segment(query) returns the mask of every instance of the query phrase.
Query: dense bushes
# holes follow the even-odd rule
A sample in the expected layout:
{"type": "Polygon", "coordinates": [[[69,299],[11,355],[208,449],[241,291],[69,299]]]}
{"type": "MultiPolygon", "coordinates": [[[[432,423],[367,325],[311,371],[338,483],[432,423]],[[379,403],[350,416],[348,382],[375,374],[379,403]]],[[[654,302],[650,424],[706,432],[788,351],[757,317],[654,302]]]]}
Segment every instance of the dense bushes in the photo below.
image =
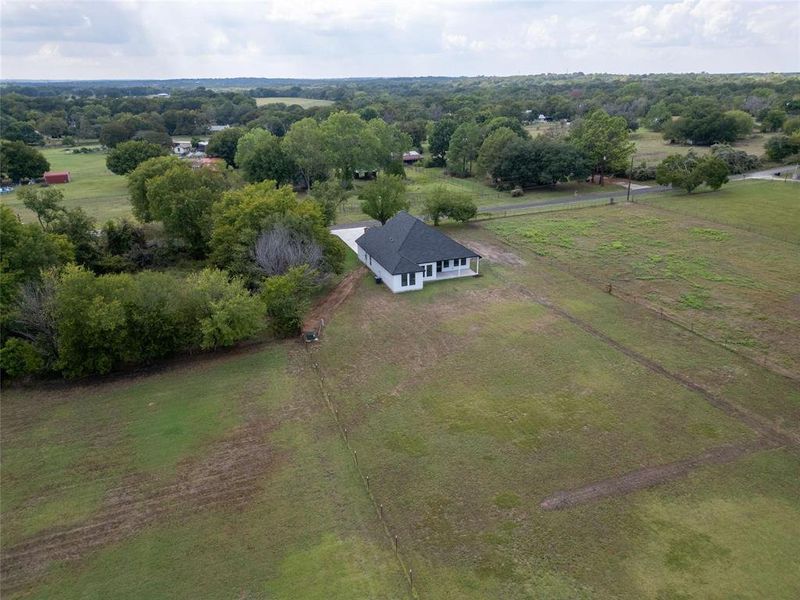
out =
{"type": "Polygon", "coordinates": [[[17,338],[10,338],[4,346],[3,367],[12,376],[41,369],[46,364],[68,377],[106,373],[123,365],[149,362],[181,351],[227,346],[252,335],[263,326],[263,308],[260,302],[246,291],[240,280],[230,280],[223,271],[207,269],[184,278],[164,273],[150,272],[98,276],[81,267],[72,265],[66,267],[61,275],[49,273],[50,280],[39,284],[36,295],[23,295],[18,304],[19,317],[14,325],[15,331],[29,341],[23,342],[17,338]],[[51,318],[31,319],[29,315],[41,313],[51,318]],[[38,351],[39,361],[32,358],[31,347],[38,351]],[[56,344],[47,343],[54,335],[56,344]],[[43,331],[50,326],[54,331],[43,331]]]}
{"type": "Polygon", "coordinates": [[[761,162],[758,156],[749,154],[742,150],[738,150],[726,144],[714,144],[711,149],[711,154],[725,162],[731,174],[739,174],[759,168],[761,162]]]}
{"type": "Polygon", "coordinates": [[[659,165],[656,172],[656,181],[662,185],[670,185],[684,189],[689,193],[704,183],[713,190],[719,189],[723,184],[728,182],[728,168],[724,160],[712,155],[699,157],[691,150],[687,155],[672,155],[664,159],[659,165]]]}
{"type": "Polygon", "coordinates": [[[262,288],[261,297],[265,305],[270,328],[274,334],[280,337],[288,337],[299,332],[304,314],[309,308],[311,294],[315,288],[316,273],[306,265],[294,266],[284,274],[266,278],[262,288]]]}
{"type": "Polygon", "coordinates": [[[328,231],[322,209],[318,203],[309,199],[298,200],[293,191],[287,186],[276,189],[274,181],[265,181],[225,193],[213,208],[213,223],[210,243],[212,263],[246,278],[248,282],[255,283],[261,276],[254,259],[256,242],[262,233],[280,225],[299,233],[306,239],[314,242],[321,247],[324,256],[319,267],[326,272],[339,272],[344,260],[344,249],[337,239],[328,231]]]}
{"type": "Polygon", "coordinates": [[[765,144],[766,155],[772,160],[779,161],[783,160],[793,155],[800,153],[800,132],[795,132],[792,136],[782,135],[778,135],[769,139],[765,144]]]}
{"type": "Polygon", "coordinates": [[[571,144],[545,138],[528,139],[516,138],[511,140],[505,145],[490,174],[500,189],[522,188],[543,185],[552,185],[560,181],[565,181],[572,177],[577,178],[584,178],[590,171],[583,154],[571,144]]]}
{"type": "Polygon", "coordinates": [[[141,140],[139,141],[129,141],[121,143],[110,151],[106,159],[107,168],[112,172],[119,175],[125,175],[131,172],[143,162],[151,158],[162,156],[167,154],[167,150],[161,145],[147,141],[141,140]]]}
{"type": "Polygon", "coordinates": [[[441,219],[445,217],[461,222],[465,222],[475,217],[477,213],[477,208],[470,195],[462,192],[458,192],[450,191],[442,187],[433,190],[426,199],[424,209],[426,216],[433,221],[433,225],[438,226],[441,219]]]}

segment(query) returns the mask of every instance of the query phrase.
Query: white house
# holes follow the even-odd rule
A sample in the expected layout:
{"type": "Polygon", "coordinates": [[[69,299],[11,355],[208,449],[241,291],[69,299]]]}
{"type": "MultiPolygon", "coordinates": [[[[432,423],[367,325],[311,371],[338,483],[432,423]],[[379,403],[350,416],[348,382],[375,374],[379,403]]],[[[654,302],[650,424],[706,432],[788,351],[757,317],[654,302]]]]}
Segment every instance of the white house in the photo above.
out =
{"type": "Polygon", "coordinates": [[[402,210],[382,226],[369,228],[356,241],[358,258],[394,293],[423,289],[424,283],[445,279],[478,275],[481,256],[437,230],[402,210]]]}

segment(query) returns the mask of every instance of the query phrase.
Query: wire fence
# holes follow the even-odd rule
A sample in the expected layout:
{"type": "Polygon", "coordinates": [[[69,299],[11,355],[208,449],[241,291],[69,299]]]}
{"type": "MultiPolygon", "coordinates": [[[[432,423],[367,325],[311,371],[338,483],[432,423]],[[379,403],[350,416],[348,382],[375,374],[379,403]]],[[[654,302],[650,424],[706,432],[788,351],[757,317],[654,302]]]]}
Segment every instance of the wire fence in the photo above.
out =
{"type": "Polygon", "coordinates": [[[659,318],[666,321],[746,359],[775,373],[796,381],[800,381],[800,376],[776,361],[769,353],[769,349],[761,350],[750,347],[744,347],[732,343],[728,340],[714,335],[707,331],[700,322],[682,315],[649,300],[644,296],[626,290],[618,282],[591,275],[580,269],[575,269],[571,264],[549,256],[538,258],[547,262],[568,273],[573,277],[583,281],[601,289],[612,296],[641,307],[653,313],[657,314],[659,318]]]}
{"type": "MultiPolygon", "coordinates": [[[[365,492],[371,503],[381,526],[391,546],[399,566],[408,586],[409,592],[412,598],[416,599],[420,597],[415,583],[414,576],[410,561],[400,537],[391,526],[388,520],[389,506],[379,499],[374,491],[374,482],[362,467],[357,450],[352,445],[348,429],[340,415],[339,411],[327,389],[322,371],[318,361],[309,345],[306,345],[307,356],[316,374],[322,397],[335,422],[341,439],[352,459],[354,467],[360,479],[365,492]]],[[[364,456],[362,451],[361,462],[364,456]]]]}

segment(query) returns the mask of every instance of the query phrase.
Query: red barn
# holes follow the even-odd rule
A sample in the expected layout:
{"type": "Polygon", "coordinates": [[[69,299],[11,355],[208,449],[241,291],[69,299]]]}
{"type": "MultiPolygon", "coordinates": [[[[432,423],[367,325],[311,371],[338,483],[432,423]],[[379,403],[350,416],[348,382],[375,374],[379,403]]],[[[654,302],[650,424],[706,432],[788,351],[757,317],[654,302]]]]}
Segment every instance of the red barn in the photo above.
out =
{"type": "Polygon", "coordinates": [[[71,180],[70,174],[67,170],[62,172],[45,172],[43,176],[44,179],[47,184],[62,184],[69,183],[71,180]]]}

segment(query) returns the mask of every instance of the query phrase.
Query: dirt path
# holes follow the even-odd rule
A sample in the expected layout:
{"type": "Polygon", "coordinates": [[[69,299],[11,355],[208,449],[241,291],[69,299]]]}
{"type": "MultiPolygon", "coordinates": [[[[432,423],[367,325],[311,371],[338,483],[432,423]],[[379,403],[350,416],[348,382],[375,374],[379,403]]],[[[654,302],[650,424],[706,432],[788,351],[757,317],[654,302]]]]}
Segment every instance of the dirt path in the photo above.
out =
{"type": "Polygon", "coordinates": [[[686,475],[696,468],[706,465],[725,464],[752,453],[778,447],[775,442],[762,438],[754,442],[724,446],[711,449],[699,455],[679,461],[637,470],[618,476],[595,482],[572,490],[556,492],[543,500],[539,505],[546,510],[553,510],[567,508],[603,498],[625,494],[661,484],[686,475]]]}
{"type": "Polygon", "coordinates": [[[321,332],[321,330],[330,320],[332,314],[355,290],[357,286],[367,271],[366,266],[360,265],[345,277],[335,288],[313,307],[303,323],[303,331],[314,331],[321,332]]]}
{"type": "Polygon", "coordinates": [[[161,485],[145,477],[132,475],[119,487],[108,494],[102,509],[87,521],[75,526],[52,529],[36,535],[4,551],[0,569],[5,594],[20,589],[30,583],[54,561],[77,560],[99,547],[122,540],[158,520],[167,517],[171,520],[182,519],[210,509],[238,509],[245,505],[260,488],[263,479],[279,457],[265,441],[270,425],[265,422],[251,422],[215,445],[204,460],[180,464],[176,478],[171,484],[161,485]]]}

